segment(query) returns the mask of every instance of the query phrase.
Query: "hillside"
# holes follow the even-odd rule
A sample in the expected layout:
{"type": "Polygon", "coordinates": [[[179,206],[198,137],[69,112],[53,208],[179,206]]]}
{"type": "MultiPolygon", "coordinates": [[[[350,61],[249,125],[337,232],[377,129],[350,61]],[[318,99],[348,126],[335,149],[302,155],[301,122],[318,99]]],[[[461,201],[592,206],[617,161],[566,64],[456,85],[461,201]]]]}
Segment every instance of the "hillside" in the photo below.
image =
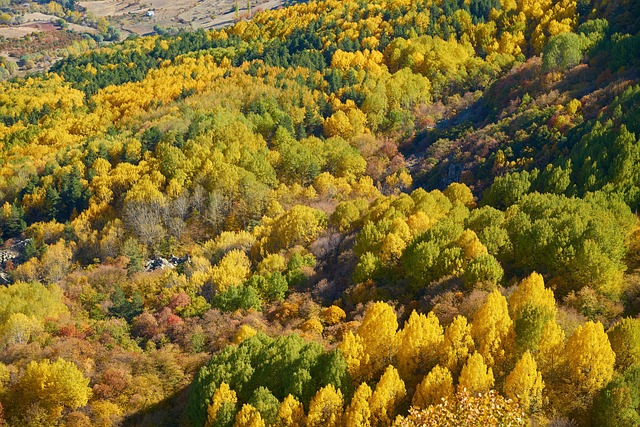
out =
{"type": "Polygon", "coordinates": [[[55,63],[48,72],[0,82],[0,282],[0,422],[12,426],[486,426],[637,426],[640,422],[640,237],[637,214],[640,203],[640,23],[637,3],[599,0],[524,2],[490,0],[344,1],[324,0],[263,12],[227,28],[138,37],[77,52],[55,63]]]}

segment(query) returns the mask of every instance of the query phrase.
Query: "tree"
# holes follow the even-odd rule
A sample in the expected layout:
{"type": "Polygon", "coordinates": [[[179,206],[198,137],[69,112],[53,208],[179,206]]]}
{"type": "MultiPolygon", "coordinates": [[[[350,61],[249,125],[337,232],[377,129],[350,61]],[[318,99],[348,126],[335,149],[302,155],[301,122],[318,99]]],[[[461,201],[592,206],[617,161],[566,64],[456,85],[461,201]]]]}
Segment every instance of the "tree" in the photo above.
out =
{"type": "Polygon", "coordinates": [[[453,203],[460,203],[466,206],[471,209],[475,207],[475,203],[473,194],[469,188],[469,187],[464,184],[455,182],[449,185],[442,193],[453,203]]]}
{"type": "Polygon", "coordinates": [[[261,386],[255,390],[252,397],[249,402],[260,414],[261,418],[268,426],[275,422],[280,405],[280,403],[276,397],[270,392],[268,388],[261,386]]]}
{"type": "Polygon", "coordinates": [[[390,425],[397,414],[406,397],[406,388],[396,369],[390,364],[378,382],[370,400],[371,418],[371,426],[386,426],[390,425]]]}
{"type": "Polygon", "coordinates": [[[239,286],[246,280],[250,273],[251,262],[243,251],[235,249],[225,255],[219,263],[211,269],[211,278],[214,288],[218,292],[223,292],[234,286],[239,286]]]}
{"type": "Polygon", "coordinates": [[[527,426],[529,421],[520,407],[514,401],[500,396],[495,390],[491,390],[478,396],[465,391],[460,391],[451,399],[424,409],[410,408],[408,417],[400,417],[395,424],[399,427],[473,427],[502,426],[523,427],[527,426]]]}
{"type": "Polygon", "coordinates": [[[543,64],[543,68],[548,71],[562,71],[577,65],[582,59],[583,54],[582,47],[582,41],[579,35],[569,32],[551,37],[544,49],[542,54],[543,64]]]}
{"type": "Polygon", "coordinates": [[[320,389],[313,398],[310,403],[307,419],[307,427],[337,427],[342,424],[343,408],[343,397],[340,390],[336,390],[332,384],[320,389]]]}
{"type": "Polygon", "coordinates": [[[144,304],[141,295],[136,291],[131,298],[127,298],[124,292],[120,286],[116,284],[114,291],[111,296],[112,305],[109,309],[109,313],[113,316],[123,318],[130,322],[137,316],[142,313],[144,304]]]}
{"type": "Polygon", "coordinates": [[[471,326],[467,324],[467,319],[461,315],[455,317],[450,325],[446,328],[443,341],[438,348],[438,352],[440,364],[449,369],[455,375],[457,375],[471,352],[475,350],[474,342],[471,333],[471,326]]]}
{"type": "Polygon", "coordinates": [[[368,374],[368,378],[374,378],[381,374],[384,369],[389,365],[396,355],[396,333],[398,326],[396,315],[392,307],[383,302],[375,302],[366,311],[363,321],[358,329],[357,334],[361,337],[364,350],[369,356],[364,372],[368,374]]]}
{"type": "Polygon", "coordinates": [[[485,364],[484,359],[480,353],[476,352],[469,357],[460,374],[458,382],[458,391],[467,390],[470,394],[475,395],[479,393],[484,393],[490,390],[494,384],[494,378],[492,369],[485,364]]]}
{"type": "Polygon", "coordinates": [[[564,363],[565,334],[556,321],[553,320],[546,323],[542,331],[536,356],[538,367],[543,374],[543,378],[548,379],[557,380],[558,368],[564,363]]]}
{"type": "Polygon", "coordinates": [[[569,378],[578,389],[591,395],[605,386],[612,377],[615,360],[615,354],[612,349],[602,324],[589,321],[577,328],[567,341],[565,352],[569,378]]]}
{"type": "Polygon", "coordinates": [[[213,394],[211,401],[207,408],[207,418],[206,427],[227,427],[232,424],[236,410],[237,397],[235,391],[231,390],[228,384],[223,381],[213,394]]]}
{"type": "Polygon", "coordinates": [[[274,253],[281,249],[285,249],[297,245],[305,246],[312,242],[326,226],[327,222],[327,217],[322,211],[305,206],[297,205],[276,219],[273,224],[269,235],[267,248],[270,252],[274,253]]]}
{"type": "Polygon", "coordinates": [[[250,404],[244,404],[241,409],[237,414],[235,418],[234,427],[266,427],[265,423],[261,417],[260,412],[250,404]]]}
{"type": "Polygon", "coordinates": [[[324,323],[330,325],[335,325],[340,323],[346,318],[346,314],[343,309],[335,305],[332,305],[323,309],[321,313],[321,317],[324,323]]]}
{"type": "Polygon", "coordinates": [[[557,312],[553,290],[545,288],[543,277],[539,274],[534,272],[522,281],[512,294],[509,299],[510,312],[514,321],[514,327],[516,335],[516,343],[519,351],[522,352],[528,350],[536,353],[545,325],[550,321],[554,320],[557,312]]]}
{"type": "Polygon", "coordinates": [[[593,424],[604,427],[634,427],[640,424],[640,365],[634,365],[621,374],[615,376],[600,393],[594,404],[593,417],[593,424]]]}
{"type": "Polygon", "coordinates": [[[39,362],[31,361],[27,366],[23,374],[12,387],[11,394],[10,416],[20,417],[30,405],[37,404],[42,408],[50,420],[55,421],[60,417],[64,408],[77,409],[86,405],[91,395],[91,390],[88,386],[90,382],[77,367],[74,363],[59,358],[55,362],[45,359],[39,362]]]}
{"type": "Polygon", "coordinates": [[[616,356],[616,367],[620,372],[635,364],[640,364],[640,319],[625,318],[616,323],[607,333],[612,349],[616,356]]]}
{"type": "Polygon", "coordinates": [[[504,387],[504,393],[509,398],[518,401],[525,412],[532,412],[540,409],[542,402],[542,393],[544,386],[541,373],[538,372],[536,362],[527,350],[517,363],[511,373],[507,376],[504,387]]]}
{"type": "Polygon", "coordinates": [[[410,316],[404,327],[398,334],[398,369],[402,377],[412,386],[418,382],[430,368],[437,363],[437,349],[444,339],[443,330],[438,319],[432,311],[426,316],[413,311],[410,316]]]}
{"type": "Polygon", "coordinates": [[[358,386],[358,387],[350,403],[347,407],[344,414],[344,423],[345,427],[371,427],[371,410],[369,402],[372,396],[372,391],[365,381],[358,386]]]}
{"type": "Polygon", "coordinates": [[[349,373],[356,383],[357,383],[363,380],[369,375],[366,371],[370,356],[366,353],[363,338],[358,334],[354,334],[350,331],[347,331],[343,336],[342,340],[338,347],[345,359],[349,373]]]}
{"type": "Polygon", "coordinates": [[[489,294],[486,301],[475,314],[471,329],[471,334],[478,347],[478,351],[483,357],[486,363],[490,367],[495,367],[499,373],[504,368],[500,365],[505,361],[507,348],[507,339],[512,329],[512,322],[509,316],[508,307],[506,299],[498,290],[494,290],[491,294],[489,294]]]}
{"type": "Polygon", "coordinates": [[[437,405],[444,399],[448,399],[452,398],[454,394],[453,379],[451,373],[447,368],[436,365],[424,378],[420,384],[416,388],[411,405],[418,408],[426,408],[432,405],[437,405]]]}
{"type": "Polygon", "coordinates": [[[15,204],[10,204],[6,201],[2,208],[2,215],[0,218],[0,230],[2,230],[1,238],[6,239],[12,237],[19,237],[25,230],[27,226],[24,218],[25,214],[24,208],[15,204]]]}
{"type": "Polygon", "coordinates": [[[458,239],[457,244],[463,251],[465,259],[471,260],[483,255],[489,254],[486,248],[479,239],[476,233],[472,230],[467,229],[462,233],[458,239]]]}
{"type": "Polygon", "coordinates": [[[36,316],[27,316],[22,313],[12,313],[5,323],[0,326],[0,341],[7,346],[14,344],[26,344],[43,329],[42,321],[34,317],[36,316]]]}
{"type": "Polygon", "coordinates": [[[476,288],[479,283],[481,289],[494,289],[501,281],[504,275],[502,267],[498,261],[494,256],[485,253],[473,258],[465,268],[462,277],[463,282],[466,288],[470,290],[476,288]]]}
{"type": "Polygon", "coordinates": [[[304,425],[306,421],[303,405],[296,398],[289,394],[283,401],[278,410],[276,425],[280,427],[294,427],[304,425]]]}

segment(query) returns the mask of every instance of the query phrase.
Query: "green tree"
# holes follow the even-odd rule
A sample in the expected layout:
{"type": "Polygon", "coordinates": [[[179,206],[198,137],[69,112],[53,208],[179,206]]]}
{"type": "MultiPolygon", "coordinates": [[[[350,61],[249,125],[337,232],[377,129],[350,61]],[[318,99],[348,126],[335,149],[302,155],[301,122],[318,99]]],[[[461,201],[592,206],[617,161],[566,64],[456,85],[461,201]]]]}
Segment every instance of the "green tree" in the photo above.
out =
{"type": "Polygon", "coordinates": [[[595,402],[593,411],[594,423],[603,427],[630,427],[640,425],[640,365],[634,365],[621,374],[616,375],[601,391],[595,402]]]}
{"type": "Polygon", "coordinates": [[[255,390],[252,397],[249,402],[260,414],[261,417],[267,425],[273,424],[276,420],[277,415],[280,405],[280,403],[276,397],[265,387],[261,386],[255,390]]]}
{"type": "Polygon", "coordinates": [[[612,349],[616,356],[616,368],[622,372],[626,369],[635,364],[640,364],[640,319],[625,318],[616,323],[607,333],[612,349]]]}
{"type": "Polygon", "coordinates": [[[570,32],[557,35],[550,38],[542,53],[543,65],[544,69],[550,71],[562,71],[577,65],[581,61],[583,56],[582,41],[579,35],[570,32]]]}

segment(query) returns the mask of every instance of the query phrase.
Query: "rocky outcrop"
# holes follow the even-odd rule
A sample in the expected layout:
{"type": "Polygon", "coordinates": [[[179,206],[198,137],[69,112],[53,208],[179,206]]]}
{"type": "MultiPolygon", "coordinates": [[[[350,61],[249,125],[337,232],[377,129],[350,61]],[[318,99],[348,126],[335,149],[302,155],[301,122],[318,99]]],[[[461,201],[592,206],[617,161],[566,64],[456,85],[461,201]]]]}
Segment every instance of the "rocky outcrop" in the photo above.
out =
{"type": "Polygon", "coordinates": [[[180,265],[190,261],[190,257],[187,255],[181,258],[172,255],[170,258],[157,257],[153,259],[149,260],[145,262],[145,272],[153,271],[159,269],[171,268],[171,269],[175,268],[180,265]]]}

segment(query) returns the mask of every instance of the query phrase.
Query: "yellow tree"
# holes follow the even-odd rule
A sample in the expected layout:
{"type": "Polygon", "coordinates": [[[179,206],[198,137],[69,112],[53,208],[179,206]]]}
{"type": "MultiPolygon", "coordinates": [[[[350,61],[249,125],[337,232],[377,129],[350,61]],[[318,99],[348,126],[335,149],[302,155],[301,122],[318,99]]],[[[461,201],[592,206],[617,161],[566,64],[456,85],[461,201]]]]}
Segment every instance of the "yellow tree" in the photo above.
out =
{"type": "Polygon", "coordinates": [[[371,419],[372,426],[386,426],[390,425],[397,414],[399,407],[406,397],[406,388],[396,369],[391,365],[389,365],[380,379],[370,399],[371,419]]]}
{"type": "Polygon", "coordinates": [[[478,351],[483,357],[486,363],[490,367],[496,367],[497,371],[501,372],[505,356],[506,340],[511,331],[513,324],[509,316],[507,302],[505,298],[498,290],[494,290],[491,294],[489,294],[486,301],[475,314],[471,329],[471,333],[474,340],[478,346],[478,351]]]}
{"type": "Polygon", "coordinates": [[[241,409],[237,414],[235,418],[234,427],[264,427],[266,426],[260,414],[256,408],[249,404],[244,404],[241,409]]]}
{"type": "Polygon", "coordinates": [[[545,288],[543,277],[539,274],[534,272],[520,283],[509,299],[510,312],[514,323],[515,340],[519,353],[528,350],[535,354],[538,349],[538,345],[547,322],[554,320],[557,312],[554,295],[551,289],[545,288]]]}
{"type": "Polygon", "coordinates": [[[324,323],[328,325],[335,325],[341,322],[346,318],[346,314],[343,309],[337,306],[333,305],[332,306],[325,308],[321,311],[321,318],[324,323]]]}
{"type": "Polygon", "coordinates": [[[328,220],[325,214],[321,211],[306,206],[296,205],[288,211],[277,218],[272,225],[268,238],[267,248],[269,252],[276,253],[281,249],[285,249],[297,245],[307,245],[313,241],[326,226],[328,220]]]}
{"type": "Polygon", "coordinates": [[[312,399],[309,405],[309,409],[307,419],[307,427],[337,427],[342,425],[343,409],[343,397],[340,390],[336,390],[332,384],[320,389],[312,399]]]}
{"type": "Polygon", "coordinates": [[[383,302],[375,302],[366,311],[363,321],[358,329],[357,334],[361,337],[365,352],[369,355],[369,359],[366,364],[365,375],[369,378],[378,376],[393,360],[396,354],[396,333],[398,326],[396,315],[392,307],[383,302]]]}
{"type": "Polygon", "coordinates": [[[450,325],[446,328],[443,341],[438,348],[439,363],[450,370],[453,375],[457,375],[471,352],[475,350],[474,342],[471,333],[471,326],[467,323],[467,319],[461,315],[455,317],[450,325]]]}
{"type": "Polygon", "coordinates": [[[525,412],[534,411],[540,408],[542,401],[542,393],[544,386],[541,373],[538,372],[536,363],[529,351],[526,351],[506,379],[504,387],[504,393],[507,397],[518,401],[525,412]]]}
{"type": "Polygon", "coordinates": [[[365,351],[363,340],[361,336],[350,331],[348,331],[343,336],[342,340],[338,347],[345,359],[348,371],[355,383],[361,382],[367,375],[365,370],[369,360],[369,356],[365,351]]]}
{"type": "Polygon", "coordinates": [[[303,405],[296,398],[289,394],[283,401],[279,408],[277,416],[277,426],[284,427],[295,427],[304,425],[306,420],[303,405]]]}
{"type": "Polygon", "coordinates": [[[344,418],[344,427],[371,427],[370,417],[371,419],[371,411],[369,402],[372,396],[372,389],[363,381],[358,387],[350,403],[345,411],[344,418]]]}
{"type": "Polygon", "coordinates": [[[443,192],[443,193],[453,204],[460,203],[466,206],[471,209],[475,207],[475,203],[473,194],[467,185],[462,183],[458,183],[454,182],[449,185],[443,192]]]}
{"type": "Polygon", "coordinates": [[[488,251],[486,247],[480,240],[476,234],[473,230],[465,230],[458,239],[457,244],[464,252],[465,258],[469,260],[473,259],[479,256],[479,255],[488,254],[488,251]]]}
{"type": "Polygon", "coordinates": [[[437,363],[437,349],[444,339],[443,333],[443,329],[433,311],[426,316],[413,311],[404,327],[398,334],[398,369],[402,377],[412,386],[416,384],[429,369],[437,363]]]}
{"type": "Polygon", "coordinates": [[[213,423],[222,424],[220,421],[231,421],[233,412],[235,412],[235,406],[237,402],[237,397],[235,391],[232,390],[227,383],[222,382],[213,394],[211,403],[207,406],[207,420],[206,425],[207,427],[215,425],[213,423]]]}
{"type": "Polygon", "coordinates": [[[11,403],[8,407],[10,415],[21,416],[31,404],[37,403],[45,412],[51,424],[60,417],[64,408],[76,409],[86,405],[91,394],[91,390],[88,386],[90,380],[84,377],[83,373],[72,362],[59,358],[55,362],[45,359],[39,362],[31,361],[27,366],[23,374],[13,386],[9,398],[11,403]]]}
{"type": "Polygon", "coordinates": [[[245,253],[240,250],[232,250],[224,256],[220,262],[211,269],[211,279],[214,285],[214,289],[218,292],[224,292],[230,287],[242,284],[247,278],[250,273],[251,262],[245,253]]]}
{"type": "Polygon", "coordinates": [[[494,384],[494,378],[492,369],[486,365],[482,356],[478,351],[469,357],[460,374],[458,384],[458,390],[461,391],[466,389],[470,394],[474,395],[478,393],[484,393],[490,390],[494,384]]]}
{"type": "Polygon", "coordinates": [[[590,321],[577,328],[567,341],[565,349],[566,364],[569,382],[576,391],[592,396],[607,384],[614,374],[615,354],[612,349],[602,324],[590,321]]]}
{"type": "Polygon", "coordinates": [[[536,356],[538,367],[544,378],[554,379],[559,366],[561,366],[564,360],[565,336],[564,332],[555,320],[546,323],[542,331],[537,353],[536,356]]]}
{"type": "Polygon", "coordinates": [[[412,406],[420,408],[426,408],[431,405],[439,404],[444,399],[452,397],[454,393],[453,380],[451,373],[447,368],[436,365],[425,377],[421,383],[417,387],[412,402],[412,406]]]}

